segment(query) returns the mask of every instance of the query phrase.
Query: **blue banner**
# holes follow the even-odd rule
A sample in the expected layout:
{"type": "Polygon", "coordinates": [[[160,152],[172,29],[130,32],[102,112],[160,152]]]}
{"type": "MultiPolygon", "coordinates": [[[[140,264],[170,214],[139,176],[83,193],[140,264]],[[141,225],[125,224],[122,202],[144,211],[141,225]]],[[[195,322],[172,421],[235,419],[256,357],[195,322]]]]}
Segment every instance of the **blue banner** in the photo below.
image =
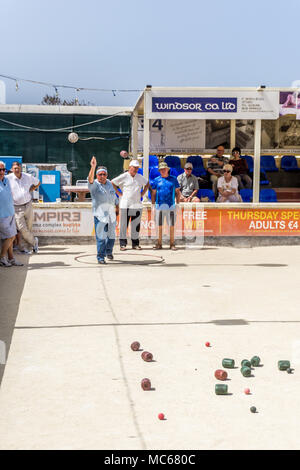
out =
{"type": "Polygon", "coordinates": [[[237,98],[221,98],[217,97],[213,98],[208,97],[194,98],[188,98],[156,97],[152,97],[152,112],[160,113],[164,112],[171,113],[169,112],[182,113],[192,113],[190,112],[199,113],[237,113],[237,98]]]}

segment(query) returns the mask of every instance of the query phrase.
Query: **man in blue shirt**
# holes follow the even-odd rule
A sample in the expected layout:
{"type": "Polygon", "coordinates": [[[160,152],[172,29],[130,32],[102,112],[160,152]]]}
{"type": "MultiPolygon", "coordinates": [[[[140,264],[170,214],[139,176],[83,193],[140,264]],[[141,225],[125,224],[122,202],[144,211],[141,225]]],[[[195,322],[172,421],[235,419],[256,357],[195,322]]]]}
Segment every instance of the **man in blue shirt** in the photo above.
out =
{"type": "Polygon", "coordinates": [[[13,199],[10,186],[8,180],[5,176],[5,166],[4,162],[0,161],[0,238],[2,242],[0,257],[0,266],[8,267],[15,266],[22,266],[23,264],[14,259],[13,252],[13,242],[17,233],[15,219],[15,213],[13,199]]]}
{"type": "Polygon", "coordinates": [[[176,250],[175,243],[175,238],[174,234],[175,230],[176,206],[175,199],[177,203],[179,203],[180,195],[180,186],[176,177],[169,175],[169,168],[167,163],[163,162],[159,164],[160,177],[155,178],[151,186],[152,188],[152,204],[155,203],[156,213],[156,223],[158,226],[158,239],[153,248],[156,249],[162,249],[162,232],[164,217],[170,227],[170,249],[176,250]]]}
{"type": "Polygon", "coordinates": [[[107,257],[109,260],[113,260],[113,256],[112,252],[115,241],[116,215],[116,209],[117,211],[119,202],[112,184],[107,178],[108,174],[106,167],[102,166],[99,167],[96,172],[96,181],[94,178],[97,162],[95,157],[92,157],[91,162],[91,169],[88,176],[88,186],[91,194],[97,245],[97,258],[99,264],[106,264],[105,258],[107,257]]]}

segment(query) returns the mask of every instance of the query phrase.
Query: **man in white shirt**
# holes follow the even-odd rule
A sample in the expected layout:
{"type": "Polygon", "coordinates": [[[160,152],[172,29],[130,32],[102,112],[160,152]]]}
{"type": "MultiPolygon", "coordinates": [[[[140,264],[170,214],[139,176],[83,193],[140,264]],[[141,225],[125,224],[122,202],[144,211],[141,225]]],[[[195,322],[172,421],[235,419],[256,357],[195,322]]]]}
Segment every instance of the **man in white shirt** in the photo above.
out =
{"type": "Polygon", "coordinates": [[[142,215],[142,204],[141,199],[149,188],[149,183],[144,176],[138,173],[139,163],[137,160],[131,160],[128,171],[113,179],[111,182],[117,194],[120,198],[120,250],[125,252],[127,243],[127,228],[130,220],[131,222],[131,231],[132,249],[141,249],[139,242],[140,223],[142,215]]]}
{"type": "Polygon", "coordinates": [[[32,230],[33,220],[32,197],[31,192],[39,187],[41,181],[29,174],[22,172],[22,165],[18,162],[13,162],[12,167],[12,172],[7,178],[10,185],[14,203],[16,224],[18,230],[21,234],[24,240],[28,245],[29,254],[33,250],[34,252],[38,253],[38,238],[33,236],[32,230]]]}

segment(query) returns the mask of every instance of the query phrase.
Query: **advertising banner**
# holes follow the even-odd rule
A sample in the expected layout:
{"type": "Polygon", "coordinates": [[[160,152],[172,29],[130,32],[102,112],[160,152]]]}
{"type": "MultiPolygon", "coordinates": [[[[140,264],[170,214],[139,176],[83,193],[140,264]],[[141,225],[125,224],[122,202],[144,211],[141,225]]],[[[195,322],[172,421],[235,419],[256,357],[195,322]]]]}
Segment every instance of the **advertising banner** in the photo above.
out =
{"type": "MultiPolygon", "coordinates": [[[[300,209],[288,209],[266,208],[258,209],[229,208],[224,209],[210,208],[199,203],[187,208],[177,206],[176,217],[175,233],[177,240],[183,237],[224,236],[300,236],[300,209]]],[[[33,231],[36,236],[71,237],[95,235],[92,211],[88,208],[62,209],[34,208],[34,216],[33,231]]],[[[157,229],[154,211],[149,208],[144,208],[142,216],[140,234],[141,238],[157,238],[157,229]]],[[[168,236],[169,228],[165,224],[164,233],[168,236]]],[[[119,236],[119,221],[118,219],[116,235],[119,236]]]]}
{"type": "Polygon", "coordinates": [[[281,91],[279,95],[279,104],[280,108],[279,113],[280,116],[289,115],[295,115],[296,119],[300,119],[300,95],[299,91],[292,91],[288,92],[284,91],[285,92],[281,91]]]}
{"type": "Polygon", "coordinates": [[[94,228],[92,212],[90,208],[43,208],[42,205],[38,208],[34,208],[33,231],[34,235],[39,236],[51,236],[55,237],[72,236],[90,236],[94,234],[94,228]]]}
{"type": "Polygon", "coordinates": [[[146,92],[146,117],[150,119],[222,119],[277,119],[279,115],[279,91],[263,91],[213,90],[177,90],[153,89],[146,92]]]}
{"type": "MultiPolygon", "coordinates": [[[[150,153],[156,153],[179,152],[185,151],[190,152],[197,151],[205,148],[205,120],[173,120],[157,119],[150,122],[150,153]]],[[[138,151],[143,152],[143,137],[144,133],[143,118],[139,118],[138,133],[138,151]]]]}

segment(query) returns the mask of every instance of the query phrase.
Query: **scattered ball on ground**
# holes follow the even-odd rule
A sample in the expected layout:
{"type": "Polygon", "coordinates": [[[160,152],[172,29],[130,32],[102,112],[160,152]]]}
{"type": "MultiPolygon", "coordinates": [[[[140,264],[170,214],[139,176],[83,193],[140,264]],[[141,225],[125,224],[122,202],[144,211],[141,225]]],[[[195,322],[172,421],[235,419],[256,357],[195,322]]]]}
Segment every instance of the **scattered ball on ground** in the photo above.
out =
{"type": "Polygon", "coordinates": [[[142,389],[147,391],[151,389],[151,383],[150,379],[146,378],[144,378],[143,380],[142,378],[141,385],[142,389]]]}
{"type": "Polygon", "coordinates": [[[254,413],[256,412],[256,407],[252,406],[250,409],[251,412],[254,413]]]}
{"type": "Polygon", "coordinates": [[[210,347],[210,342],[207,342],[205,343],[206,347],[210,347]]]}
{"type": "Polygon", "coordinates": [[[153,357],[152,353],[145,351],[144,351],[141,356],[143,360],[147,362],[151,362],[153,358],[153,357]]]}
{"type": "Polygon", "coordinates": [[[214,374],[217,379],[223,381],[227,379],[228,375],[226,371],[219,369],[215,371],[215,374],[214,374]]]}
{"type": "Polygon", "coordinates": [[[159,420],[164,420],[165,417],[163,413],[159,413],[158,416],[159,420]]]}
{"type": "Polygon", "coordinates": [[[134,351],[138,351],[140,348],[140,343],[136,341],[131,344],[131,349],[134,351]]]}
{"type": "Polygon", "coordinates": [[[250,389],[248,388],[247,387],[244,391],[245,394],[250,394],[250,389]]]}

